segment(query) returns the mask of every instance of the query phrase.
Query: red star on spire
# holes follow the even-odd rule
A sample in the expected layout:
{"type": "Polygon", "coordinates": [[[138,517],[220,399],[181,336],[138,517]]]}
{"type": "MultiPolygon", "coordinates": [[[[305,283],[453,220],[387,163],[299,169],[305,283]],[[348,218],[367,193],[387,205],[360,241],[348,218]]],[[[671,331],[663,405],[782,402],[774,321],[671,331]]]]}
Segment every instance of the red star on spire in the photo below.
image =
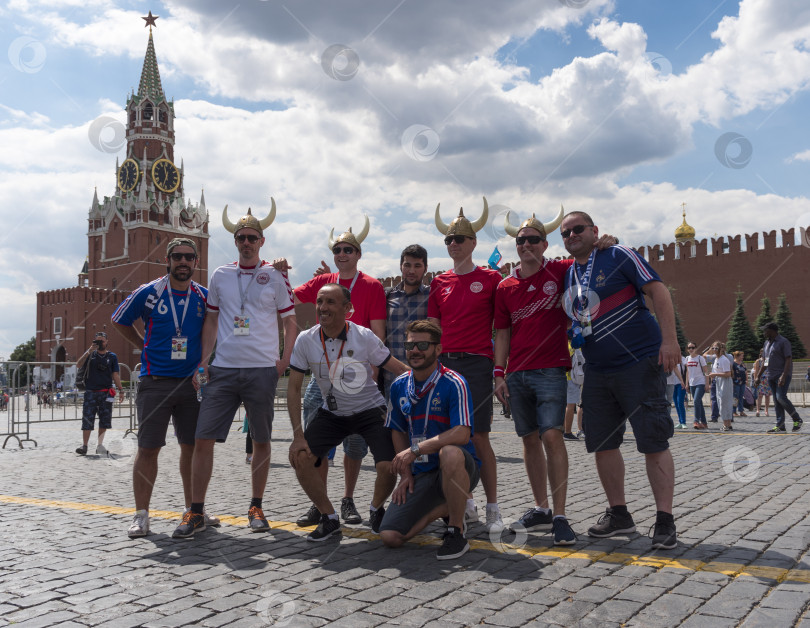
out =
{"type": "Polygon", "coordinates": [[[156,26],[155,20],[159,18],[159,16],[153,16],[150,9],[148,16],[144,17],[141,18],[145,20],[146,23],[145,26],[156,26]]]}

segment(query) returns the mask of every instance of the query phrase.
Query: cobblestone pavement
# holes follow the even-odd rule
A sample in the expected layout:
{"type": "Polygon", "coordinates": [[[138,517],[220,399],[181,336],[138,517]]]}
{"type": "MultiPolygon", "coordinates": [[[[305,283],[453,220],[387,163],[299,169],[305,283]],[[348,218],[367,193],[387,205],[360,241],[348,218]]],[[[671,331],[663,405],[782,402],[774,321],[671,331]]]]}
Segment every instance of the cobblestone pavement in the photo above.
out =
{"type": "MultiPolygon", "coordinates": [[[[571,548],[554,548],[550,534],[489,536],[478,523],[471,526],[472,550],[456,561],[436,561],[440,529],[433,524],[425,534],[397,550],[386,549],[366,525],[345,526],[342,540],[308,544],[294,522],[309,506],[285,460],[291,432],[286,414],[277,414],[273,461],[264,508],[274,527],[267,534],[252,534],[245,528],[249,497],[249,469],[244,460],[244,436],[234,429],[225,445],[218,445],[206,509],[222,518],[222,524],[185,541],[170,538],[184,504],[176,470],[178,450],[173,444],[164,449],[152,506],[151,535],[132,541],[125,535],[132,517],[131,466],[136,443],[116,421],[105,442],[112,455],[79,457],[73,452],[80,439],[79,422],[31,426],[39,447],[0,450],[0,626],[318,626],[328,624],[355,626],[565,625],[598,626],[810,626],[810,423],[798,434],[766,435],[773,418],[737,418],[734,433],[678,431],[671,442],[677,470],[675,509],[680,544],[674,551],[652,551],[646,534],[655,515],[642,460],[629,437],[625,445],[628,503],[640,533],[606,539],[590,539],[585,533],[607,506],[592,461],[581,442],[567,442],[570,461],[568,516],[580,540],[571,548]]],[[[516,520],[531,503],[519,443],[509,421],[497,416],[492,437],[498,460],[501,510],[506,520],[516,520]]],[[[373,474],[365,465],[355,499],[366,517],[373,474]]],[[[329,479],[330,495],[338,503],[343,486],[340,455],[329,479]]],[[[484,496],[480,486],[475,495],[482,511],[484,496]]]]}

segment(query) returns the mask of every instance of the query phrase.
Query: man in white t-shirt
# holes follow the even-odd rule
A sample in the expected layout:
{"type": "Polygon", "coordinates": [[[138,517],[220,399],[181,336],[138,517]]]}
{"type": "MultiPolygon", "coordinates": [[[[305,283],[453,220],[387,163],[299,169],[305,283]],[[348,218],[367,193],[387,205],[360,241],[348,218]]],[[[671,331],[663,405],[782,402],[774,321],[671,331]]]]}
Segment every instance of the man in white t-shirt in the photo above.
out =
{"type": "Polygon", "coordinates": [[[391,472],[391,462],[395,455],[391,434],[384,426],[386,405],[372,372],[372,368],[382,368],[398,375],[407,371],[408,367],[394,358],[373,331],[345,320],[352,308],[351,293],[345,286],[331,283],[319,288],[315,304],[320,323],[300,334],[296,340],[290,362],[291,372],[288,388],[288,408],[293,430],[293,441],[290,447],[289,460],[303,489],[321,514],[320,524],[306,538],[310,541],[321,541],[340,533],[340,521],[328,497],[326,483],[318,468],[325,463],[329,451],[351,434],[360,434],[368,445],[374,458],[377,475],[370,507],[370,526],[377,533],[385,511],[384,504],[394,488],[396,478],[391,472]],[[310,369],[323,396],[323,403],[305,429],[301,426],[301,391],[304,374],[310,369]]]}
{"type": "Polygon", "coordinates": [[[249,213],[233,225],[227,218],[227,207],[222,219],[227,229],[234,233],[234,241],[239,253],[239,261],[215,269],[210,279],[206,315],[202,332],[202,367],[208,382],[204,387],[192,462],[192,505],[173,534],[174,538],[187,538],[204,529],[203,506],[212,471],[214,443],[225,441],[239,405],[244,404],[254,445],[251,473],[252,498],[248,513],[249,527],[254,533],[270,530],[262,509],[262,501],[270,466],[271,436],[275,390],[279,378],[286,371],[297,331],[292,292],[285,275],[260,258],[260,250],[265,242],[263,233],[275,216],[275,203],[270,215],[261,222],[249,213]],[[278,315],[283,321],[285,346],[284,355],[279,357],[278,315]],[[213,364],[207,365],[216,342],[216,353],[213,364]]]}

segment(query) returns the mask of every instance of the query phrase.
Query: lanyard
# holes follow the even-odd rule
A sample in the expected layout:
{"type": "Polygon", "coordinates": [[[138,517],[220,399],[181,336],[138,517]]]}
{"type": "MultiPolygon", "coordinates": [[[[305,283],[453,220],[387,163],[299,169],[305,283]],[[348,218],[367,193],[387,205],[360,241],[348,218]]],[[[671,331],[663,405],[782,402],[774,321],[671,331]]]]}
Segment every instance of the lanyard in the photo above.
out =
{"type": "MultiPolygon", "coordinates": [[[[330,363],[328,353],[326,349],[324,336],[322,328],[318,331],[320,332],[320,337],[326,361],[330,379],[330,393],[333,386],[333,381],[337,371],[337,367],[342,356],[342,352],[346,342],[346,339],[343,340],[340,348],[338,356],[334,363],[334,374],[332,371],[332,364],[330,363]]],[[[348,337],[348,323],[346,323],[346,337],[348,337]]]]}
{"type": "Polygon", "coordinates": [[[403,410],[408,416],[409,429],[412,437],[414,435],[412,418],[415,405],[428,393],[425,409],[425,414],[422,435],[423,441],[426,437],[432,397],[437,383],[446,368],[439,364],[437,368],[423,385],[419,392],[416,391],[413,371],[409,372],[406,391],[410,402],[403,410]]]}
{"type": "Polygon", "coordinates": [[[262,265],[261,259],[257,264],[252,270],[254,271],[251,276],[251,278],[248,283],[247,287],[243,288],[241,280],[242,271],[240,269],[237,274],[237,280],[239,288],[240,294],[241,308],[241,314],[244,315],[245,301],[246,303],[247,293],[257,274],[255,271],[262,265]]]}
{"type": "MultiPolygon", "coordinates": [[[[351,293],[356,282],[359,276],[359,271],[357,271],[348,288],[349,292],[351,293]]],[[[338,283],[340,283],[340,277],[338,273],[338,283]]]]}
{"type": "MultiPolygon", "coordinates": [[[[590,321],[590,312],[587,307],[582,307],[583,300],[587,300],[587,294],[583,295],[583,282],[585,288],[586,294],[589,289],[591,276],[596,254],[596,249],[594,249],[589,256],[586,268],[582,276],[582,282],[580,282],[579,274],[576,267],[576,262],[572,265],[571,269],[577,288],[578,307],[576,309],[577,318],[582,322],[586,323],[590,321]]],[[[572,303],[572,313],[574,310],[572,303]]]]}
{"type": "Polygon", "coordinates": [[[178,322],[171,286],[168,286],[168,298],[176,330],[176,336],[181,336],[183,323],[185,319],[191,294],[191,285],[190,283],[186,296],[182,316],[179,323],[178,322]]]}

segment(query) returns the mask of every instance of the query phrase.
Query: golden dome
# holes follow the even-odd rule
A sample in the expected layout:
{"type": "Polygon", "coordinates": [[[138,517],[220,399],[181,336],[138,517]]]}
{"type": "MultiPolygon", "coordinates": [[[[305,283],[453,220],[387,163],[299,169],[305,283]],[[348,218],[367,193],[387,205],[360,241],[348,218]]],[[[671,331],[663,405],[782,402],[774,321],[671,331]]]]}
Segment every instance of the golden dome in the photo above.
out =
{"type": "Polygon", "coordinates": [[[694,240],[696,232],[694,228],[687,224],[685,217],[685,204],[684,202],[683,217],[683,221],[682,225],[678,227],[675,231],[675,238],[676,242],[684,242],[694,240]]]}

